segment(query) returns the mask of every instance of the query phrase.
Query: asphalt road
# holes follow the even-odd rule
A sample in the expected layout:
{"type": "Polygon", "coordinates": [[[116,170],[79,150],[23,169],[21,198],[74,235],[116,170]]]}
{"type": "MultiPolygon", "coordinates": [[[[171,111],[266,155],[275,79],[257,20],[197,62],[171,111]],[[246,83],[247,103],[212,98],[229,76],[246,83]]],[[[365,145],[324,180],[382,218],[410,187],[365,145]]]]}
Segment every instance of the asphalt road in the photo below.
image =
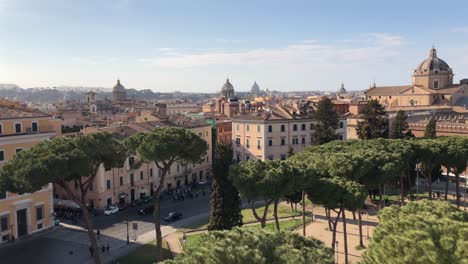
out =
{"type": "MultiPolygon", "coordinates": [[[[43,233],[19,242],[14,245],[8,246],[4,245],[0,247],[0,255],[1,263],[10,263],[61,264],[65,263],[70,264],[80,264],[90,261],[89,245],[90,245],[87,233],[83,231],[79,231],[59,226],[51,230],[47,230],[43,233]]],[[[100,234],[98,240],[98,245],[109,245],[112,252],[127,247],[127,228],[126,221],[129,221],[130,241],[134,241],[135,237],[154,230],[154,225],[152,219],[152,215],[137,215],[137,207],[129,208],[116,214],[109,216],[100,215],[93,218],[93,223],[95,228],[100,230],[100,234]],[[138,228],[136,231],[132,229],[133,223],[138,223],[138,228]]],[[[168,223],[163,222],[163,232],[170,229],[169,227],[176,227],[183,223],[188,223],[191,221],[197,221],[197,217],[206,217],[209,213],[209,194],[197,198],[180,201],[164,200],[161,205],[161,216],[163,217],[172,211],[178,211],[183,213],[183,219],[179,221],[168,223]]]]}

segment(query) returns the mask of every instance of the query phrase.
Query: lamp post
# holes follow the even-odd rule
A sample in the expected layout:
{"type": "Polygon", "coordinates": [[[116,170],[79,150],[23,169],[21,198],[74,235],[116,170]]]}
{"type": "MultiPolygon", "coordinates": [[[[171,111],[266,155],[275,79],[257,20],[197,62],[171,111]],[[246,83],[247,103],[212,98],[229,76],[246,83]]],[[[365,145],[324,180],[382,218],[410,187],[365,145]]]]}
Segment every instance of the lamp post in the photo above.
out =
{"type": "Polygon", "coordinates": [[[130,244],[129,235],[129,226],[128,215],[127,217],[126,225],[127,235],[127,244],[130,244]]]}
{"type": "Polygon", "coordinates": [[[367,218],[366,216],[367,220],[367,226],[366,224],[367,228],[367,238],[369,241],[369,224],[370,226],[369,219],[369,211],[365,212],[367,213],[367,218]]]}
{"type": "Polygon", "coordinates": [[[417,174],[416,177],[417,175],[416,182],[416,186],[417,196],[418,198],[419,191],[419,187],[418,189],[419,185],[419,167],[417,163],[416,166],[416,170],[417,174]]]}
{"type": "Polygon", "coordinates": [[[335,243],[336,243],[336,263],[339,263],[339,257],[338,244],[339,244],[337,240],[335,243]]]}

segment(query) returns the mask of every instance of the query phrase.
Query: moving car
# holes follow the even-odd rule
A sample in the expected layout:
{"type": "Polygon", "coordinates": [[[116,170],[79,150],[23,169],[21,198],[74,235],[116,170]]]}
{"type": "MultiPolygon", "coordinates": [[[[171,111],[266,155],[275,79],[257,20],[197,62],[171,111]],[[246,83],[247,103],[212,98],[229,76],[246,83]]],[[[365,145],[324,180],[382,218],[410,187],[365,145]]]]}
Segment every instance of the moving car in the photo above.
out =
{"type": "Polygon", "coordinates": [[[178,212],[171,212],[163,219],[167,222],[174,221],[176,221],[182,218],[182,213],[178,212]]]}
{"type": "Polygon", "coordinates": [[[137,212],[138,214],[139,215],[143,215],[152,214],[154,210],[154,209],[153,205],[149,205],[149,206],[139,208],[137,212]]]}
{"type": "Polygon", "coordinates": [[[116,213],[119,212],[119,208],[116,206],[110,206],[104,211],[104,215],[111,215],[116,213]]]}

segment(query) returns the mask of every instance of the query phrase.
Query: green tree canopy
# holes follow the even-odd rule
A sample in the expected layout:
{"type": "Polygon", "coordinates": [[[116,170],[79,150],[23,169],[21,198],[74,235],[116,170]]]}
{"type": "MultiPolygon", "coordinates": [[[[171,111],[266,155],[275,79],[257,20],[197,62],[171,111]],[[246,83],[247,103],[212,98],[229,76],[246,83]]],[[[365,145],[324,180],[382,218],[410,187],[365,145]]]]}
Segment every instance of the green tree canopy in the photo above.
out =
{"type": "Polygon", "coordinates": [[[388,138],[388,125],[387,114],[384,108],[377,99],[373,99],[368,101],[367,105],[364,108],[362,114],[362,121],[359,121],[356,130],[359,139],[388,138]]]}
{"type": "Polygon", "coordinates": [[[239,192],[233,185],[231,181],[228,177],[229,168],[233,161],[233,154],[231,145],[225,144],[218,144],[215,148],[213,163],[213,175],[212,192],[210,202],[211,206],[210,217],[210,222],[208,228],[210,230],[217,230],[232,229],[233,227],[242,225],[241,202],[239,192]]]}
{"type": "Polygon", "coordinates": [[[401,263],[428,264],[448,263],[452,264],[465,263],[468,258],[468,245],[467,241],[468,235],[468,212],[458,210],[447,202],[422,200],[423,201],[413,202],[401,207],[392,206],[382,210],[379,214],[379,224],[374,232],[369,248],[363,256],[362,263],[367,264],[401,263]]]}
{"type": "Polygon", "coordinates": [[[330,248],[326,248],[321,241],[311,238],[306,238],[294,233],[274,232],[258,229],[241,229],[237,228],[230,231],[214,231],[204,235],[196,247],[190,248],[173,260],[169,260],[163,263],[170,264],[237,264],[244,263],[267,264],[273,263],[278,264],[290,264],[305,263],[330,264],[334,263],[333,253],[330,248]]]}
{"type": "Polygon", "coordinates": [[[314,144],[322,144],[338,139],[335,131],[338,127],[338,115],[335,110],[333,103],[329,97],[323,96],[317,104],[317,108],[314,116],[317,122],[315,126],[314,131],[312,138],[314,144]]]}
{"type": "Polygon", "coordinates": [[[407,120],[408,117],[405,111],[401,110],[399,110],[396,115],[395,119],[394,119],[390,129],[389,136],[389,138],[396,139],[402,139],[406,137],[407,135],[407,131],[409,127],[407,120]]]}
{"type": "Polygon", "coordinates": [[[156,190],[153,194],[153,207],[154,205],[153,220],[155,225],[157,246],[156,255],[157,260],[162,259],[162,235],[160,223],[160,194],[165,182],[166,175],[170,168],[174,163],[195,164],[201,162],[206,154],[208,146],[204,140],[194,133],[183,128],[173,127],[165,127],[161,128],[157,128],[150,133],[139,133],[127,139],[125,143],[130,153],[138,154],[141,160],[153,162],[162,172],[159,183],[156,188],[156,190]]]}
{"type": "Polygon", "coordinates": [[[436,121],[434,117],[431,117],[427,124],[426,125],[424,134],[424,138],[435,138],[436,136],[436,121]]]}

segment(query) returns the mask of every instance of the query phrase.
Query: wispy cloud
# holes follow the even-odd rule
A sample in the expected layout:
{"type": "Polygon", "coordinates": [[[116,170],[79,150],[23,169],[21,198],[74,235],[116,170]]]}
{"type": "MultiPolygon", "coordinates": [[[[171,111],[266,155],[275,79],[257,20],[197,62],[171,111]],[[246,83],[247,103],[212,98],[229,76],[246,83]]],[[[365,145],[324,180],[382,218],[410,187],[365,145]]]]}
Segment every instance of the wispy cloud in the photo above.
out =
{"type": "Polygon", "coordinates": [[[201,51],[186,49],[171,49],[163,48],[162,56],[151,58],[141,58],[140,62],[150,63],[159,67],[172,68],[192,68],[209,66],[214,65],[242,65],[247,66],[252,65],[270,67],[293,65],[330,66],[341,64],[363,64],[376,63],[390,59],[399,53],[398,47],[404,44],[404,39],[400,36],[378,33],[366,35],[368,39],[366,44],[359,47],[345,47],[338,45],[327,45],[315,40],[307,40],[294,43],[284,47],[274,48],[259,48],[250,50],[238,51],[219,49],[215,49],[207,51],[201,51]]]}
{"type": "Polygon", "coordinates": [[[119,58],[100,56],[89,56],[87,57],[72,57],[71,60],[78,63],[90,65],[106,64],[113,63],[119,60],[117,59],[119,58]]]}
{"type": "Polygon", "coordinates": [[[454,28],[451,30],[452,32],[461,33],[468,33],[468,26],[464,27],[458,27],[454,28]]]}

